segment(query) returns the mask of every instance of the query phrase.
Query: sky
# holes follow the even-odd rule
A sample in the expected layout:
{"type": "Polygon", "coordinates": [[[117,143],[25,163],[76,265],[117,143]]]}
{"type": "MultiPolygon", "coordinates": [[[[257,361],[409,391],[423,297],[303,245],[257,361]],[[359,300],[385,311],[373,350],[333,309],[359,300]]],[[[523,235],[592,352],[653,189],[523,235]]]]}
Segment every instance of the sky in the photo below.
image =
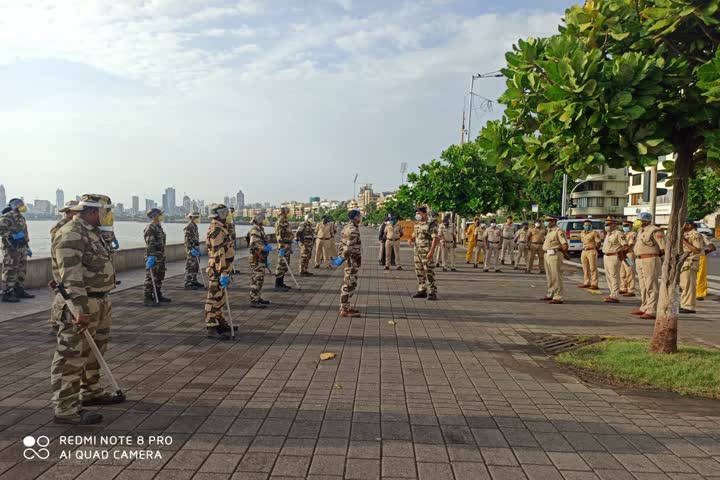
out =
{"type": "MultiPolygon", "coordinates": [[[[342,200],[352,197],[354,176],[378,191],[395,190],[401,181],[400,164],[407,161],[409,172],[436,157],[452,143],[459,143],[461,119],[472,75],[501,69],[505,52],[520,38],[555,34],[565,9],[575,2],[562,0],[213,0],[0,0],[0,179],[9,197],[22,196],[27,200],[55,198],[55,188],[62,187],[67,197],[89,192],[105,193],[128,205],[132,194],[159,201],[164,187],[175,186],[179,202],[183,194],[211,202],[242,189],[248,202],[306,201],[311,196],[342,200]]],[[[477,80],[475,93],[495,100],[503,90],[503,78],[477,80]]],[[[499,104],[490,112],[474,110],[473,137],[485,121],[502,115],[499,104]]]]}

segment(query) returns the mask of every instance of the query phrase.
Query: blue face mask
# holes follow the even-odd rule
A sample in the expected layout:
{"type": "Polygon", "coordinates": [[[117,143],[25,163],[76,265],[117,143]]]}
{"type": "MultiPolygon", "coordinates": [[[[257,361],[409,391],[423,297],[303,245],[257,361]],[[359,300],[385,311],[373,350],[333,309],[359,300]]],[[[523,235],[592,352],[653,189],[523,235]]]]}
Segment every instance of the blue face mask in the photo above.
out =
{"type": "Polygon", "coordinates": [[[623,226],[623,231],[626,233],[630,231],[632,229],[628,226],[623,226]]]}

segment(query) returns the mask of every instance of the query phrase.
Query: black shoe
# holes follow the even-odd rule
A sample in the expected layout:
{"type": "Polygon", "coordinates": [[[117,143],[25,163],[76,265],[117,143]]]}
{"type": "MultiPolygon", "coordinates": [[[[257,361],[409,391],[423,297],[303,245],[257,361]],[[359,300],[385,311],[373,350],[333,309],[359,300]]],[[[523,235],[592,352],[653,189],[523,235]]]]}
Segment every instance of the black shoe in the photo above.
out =
{"type": "Polygon", "coordinates": [[[171,303],[172,301],[170,298],[163,296],[163,294],[159,292],[158,293],[158,298],[160,303],[171,303]]]}
{"type": "Polygon", "coordinates": [[[319,266],[321,265],[318,264],[314,265],[314,267],[315,269],[319,269],[321,267],[319,266]]]}
{"type": "Polygon", "coordinates": [[[284,279],[282,278],[276,278],[275,280],[275,284],[274,289],[277,291],[287,291],[292,289],[284,284],[284,279]]]}
{"type": "Polygon", "coordinates": [[[157,307],[160,305],[151,297],[145,297],[143,301],[144,306],[153,307],[157,307]]]}
{"type": "Polygon", "coordinates": [[[54,422],[59,424],[80,425],[91,425],[99,423],[103,420],[103,416],[98,413],[85,410],[80,410],[77,415],[73,416],[66,417],[54,416],[54,422]]]}
{"type": "Polygon", "coordinates": [[[30,294],[25,291],[24,288],[20,287],[15,287],[14,291],[15,295],[18,299],[30,299],[35,298],[35,295],[30,294]]]}
{"type": "Polygon", "coordinates": [[[456,272],[457,271],[456,268],[451,268],[450,271],[452,272],[456,272]]]}
{"type": "Polygon", "coordinates": [[[697,312],[694,310],[687,309],[683,308],[680,308],[679,313],[686,314],[694,314],[697,312]]]}
{"type": "Polygon", "coordinates": [[[208,327],[207,330],[207,338],[218,340],[221,340],[225,341],[230,339],[230,335],[224,330],[217,327],[208,327]]]}
{"type": "Polygon", "coordinates": [[[261,303],[258,301],[251,301],[250,304],[251,308],[262,309],[267,308],[266,304],[261,303]]]}
{"type": "Polygon", "coordinates": [[[270,301],[263,299],[261,299],[256,302],[265,305],[270,305],[271,303],[270,301]]]}
{"type": "Polygon", "coordinates": [[[82,406],[95,406],[110,405],[122,403],[126,401],[126,397],[123,393],[117,394],[104,393],[96,397],[90,399],[82,400],[81,403],[82,406]]]}
{"type": "Polygon", "coordinates": [[[431,293],[427,296],[427,300],[430,301],[436,301],[437,299],[437,294],[435,293],[431,293]]]}
{"type": "Polygon", "coordinates": [[[417,293],[412,296],[412,298],[427,298],[428,295],[426,291],[418,291],[417,293]]]}
{"type": "Polygon", "coordinates": [[[199,289],[204,289],[205,287],[205,285],[201,283],[196,281],[197,282],[193,282],[193,285],[199,289]]]}
{"type": "Polygon", "coordinates": [[[13,303],[17,303],[21,301],[15,296],[15,295],[13,291],[7,291],[3,293],[1,300],[2,302],[13,303]]]}
{"type": "Polygon", "coordinates": [[[115,283],[116,285],[120,285],[122,282],[120,280],[116,280],[115,283]]]}
{"type": "Polygon", "coordinates": [[[184,287],[185,290],[197,290],[198,288],[196,285],[192,284],[185,284],[184,287]]]}
{"type": "Polygon", "coordinates": [[[496,268],[495,273],[502,273],[502,270],[498,269],[497,270],[496,268]]]}

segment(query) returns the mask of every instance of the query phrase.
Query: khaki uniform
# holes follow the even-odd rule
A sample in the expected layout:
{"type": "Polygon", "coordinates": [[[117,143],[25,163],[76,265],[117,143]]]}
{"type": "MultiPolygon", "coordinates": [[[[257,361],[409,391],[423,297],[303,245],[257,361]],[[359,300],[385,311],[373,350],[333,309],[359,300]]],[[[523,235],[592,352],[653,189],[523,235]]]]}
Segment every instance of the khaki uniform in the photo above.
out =
{"type": "Polygon", "coordinates": [[[641,300],[640,310],[650,315],[655,315],[659,293],[658,286],[658,279],[660,272],[660,252],[665,250],[665,246],[664,235],[660,228],[651,224],[645,227],[641,227],[637,235],[634,251],[636,258],[635,262],[637,269],[641,300]]]}
{"type": "Polygon", "coordinates": [[[532,272],[536,254],[538,257],[540,273],[545,273],[545,269],[543,245],[546,237],[547,230],[543,226],[539,227],[533,227],[529,229],[529,241],[526,265],[526,272],[528,273],[532,272]]]}
{"type": "Polygon", "coordinates": [[[341,236],[341,242],[340,255],[345,261],[343,284],[341,288],[340,301],[340,309],[346,311],[351,309],[351,300],[357,287],[357,275],[362,262],[362,256],[361,252],[362,246],[359,227],[352,221],[344,227],[341,236]]]}
{"type": "Polygon", "coordinates": [[[312,256],[312,251],[315,241],[314,234],[315,228],[310,220],[304,220],[299,226],[294,237],[300,245],[300,262],[299,269],[300,273],[308,272],[309,263],[312,256]]]}
{"type": "Polygon", "coordinates": [[[597,288],[598,286],[598,268],[597,264],[598,256],[598,249],[602,242],[601,234],[594,230],[585,231],[583,230],[580,235],[582,244],[581,260],[583,272],[583,284],[597,288]]]}
{"type": "Polygon", "coordinates": [[[484,231],[483,240],[485,243],[485,250],[486,248],[485,256],[484,269],[488,270],[491,266],[495,271],[499,271],[498,264],[501,242],[503,241],[502,234],[502,230],[496,226],[495,228],[489,227],[484,231]]]}
{"type": "Polygon", "coordinates": [[[264,229],[262,225],[253,224],[249,233],[249,248],[250,254],[248,258],[251,272],[250,299],[251,302],[258,302],[262,300],[261,292],[264,283],[267,255],[264,249],[268,244],[267,238],[264,229]]]}
{"type": "Polygon", "coordinates": [[[567,245],[568,243],[565,235],[565,231],[556,226],[548,229],[542,248],[544,252],[545,270],[548,289],[546,297],[550,297],[554,300],[563,300],[563,289],[562,268],[563,258],[562,245],[567,245]]]}
{"type": "MultiPolygon", "coordinates": [[[[72,220],[64,216],[57,224],[52,227],[50,231],[51,241],[51,248],[50,252],[51,260],[52,274],[53,280],[59,284],[61,281],[59,277],[59,270],[55,251],[59,238],[57,234],[62,227],[72,220]]],[[[63,309],[65,305],[65,301],[61,295],[58,292],[54,297],[51,307],[49,320],[48,323],[54,326],[59,326],[63,313],[63,309]]]]}
{"type": "Polygon", "coordinates": [[[504,264],[509,254],[510,258],[509,264],[513,263],[514,242],[515,236],[517,229],[514,224],[509,224],[505,223],[501,228],[502,236],[502,240],[500,256],[501,264],[504,264]]]}
{"type": "MultiPolygon", "coordinates": [[[[115,273],[111,260],[111,249],[103,239],[99,229],[77,216],[57,231],[53,249],[55,255],[57,279],[65,288],[76,313],[90,316],[88,330],[102,355],[107,349],[111,320],[111,301],[108,293],[115,288],[115,273]]],[[[105,393],[99,384],[100,367],[83,334],[78,332],[73,322],[74,317],[65,304],[58,325],[57,344],[51,367],[52,402],[56,416],[74,416],[78,414],[82,400],[90,400],[105,393]]]]}
{"type": "Polygon", "coordinates": [[[315,267],[319,267],[323,261],[330,263],[330,259],[336,256],[335,247],[335,236],[334,225],[329,222],[327,223],[318,223],[316,227],[316,233],[315,267]]]}
{"type": "Polygon", "coordinates": [[[627,242],[623,234],[620,230],[616,229],[609,232],[606,236],[602,249],[604,256],[604,267],[609,290],[609,298],[618,299],[619,293],[620,273],[622,261],[621,257],[627,242]]]}
{"type": "Polygon", "coordinates": [[[384,229],[384,234],[386,238],[384,247],[385,249],[385,266],[390,267],[393,251],[395,256],[395,263],[398,268],[401,268],[400,257],[400,243],[402,235],[402,226],[398,223],[393,224],[389,222],[384,229]]]}
{"type": "Polygon", "coordinates": [[[151,273],[151,269],[154,277],[158,297],[162,297],[162,285],[166,271],[165,254],[166,236],[161,225],[151,223],[146,226],[144,233],[144,237],[146,245],[145,256],[145,262],[151,256],[155,256],[156,260],[155,265],[150,269],[146,269],[144,285],[144,292],[145,298],[150,298],[155,299],[151,273]]]}
{"type": "Polygon", "coordinates": [[[703,234],[702,235],[704,246],[699,261],[699,268],[697,278],[696,299],[704,299],[707,295],[707,254],[705,248],[713,245],[712,241],[703,234]]]}
{"type": "Polygon", "coordinates": [[[229,326],[224,318],[223,310],[227,300],[226,291],[220,287],[220,277],[224,274],[230,275],[232,268],[232,259],[231,255],[233,251],[231,245],[232,241],[227,223],[217,218],[212,218],[206,237],[206,246],[208,250],[208,263],[207,267],[208,281],[208,291],[205,308],[205,322],[207,328],[217,327],[223,330],[229,330],[229,326]]]}
{"type": "Polygon", "coordinates": [[[2,242],[3,258],[2,265],[2,281],[5,291],[18,288],[23,290],[25,281],[27,269],[27,255],[29,240],[26,219],[22,214],[14,209],[0,217],[0,239],[2,242]],[[25,232],[25,238],[13,241],[12,236],[20,232],[25,232]]]}
{"type": "Polygon", "coordinates": [[[528,229],[520,228],[516,233],[514,238],[514,242],[517,246],[517,253],[515,257],[515,262],[514,268],[517,270],[519,267],[521,260],[525,261],[527,266],[527,253],[530,234],[528,229]]]}
{"type": "Polygon", "coordinates": [[[447,224],[443,223],[439,226],[438,233],[441,240],[442,250],[441,260],[443,269],[449,268],[456,269],[455,258],[456,238],[455,225],[451,223],[447,224]]]}
{"type": "MultiPolygon", "coordinates": [[[[620,291],[630,294],[635,294],[635,276],[634,265],[630,266],[625,262],[621,262],[621,280],[620,291]]],[[[634,264],[635,258],[635,254],[633,253],[635,242],[636,242],[637,232],[631,230],[624,235],[630,250],[626,255],[634,264]]]]}
{"type": "Polygon", "coordinates": [[[418,292],[427,292],[431,295],[435,295],[437,291],[432,260],[427,258],[429,252],[433,242],[438,236],[438,224],[434,221],[420,221],[415,224],[413,233],[414,245],[414,263],[418,286],[418,292]]]}
{"type": "Polygon", "coordinates": [[[487,255],[487,251],[485,247],[485,231],[487,230],[487,226],[482,222],[475,230],[475,238],[476,236],[475,245],[475,266],[479,263],[485,263],[485,258],[487,255]]]}
{"type": "Polygon", "coordinates": [[[280,257],[280,250],[284,249],[285,256],[284,254],[285,261],[281,258],[278,257],[275,274],[277,279],[283,279],[287,272],[292,250],[293,236],[289,221],[281,216],[276,222],[275,227],[278,255],[280,257]]]}
{"type": "Polygon", "coordinates": [[[197,281],[197,277],[199,270],[199,261],[198,257],[193,256],[191,252],[194,249],[198,249],[200,244],[199,240],[199,232],[197,224],[191,220],[184,228],[184,244],[186,252],[185,277],[185,286],[193,286],[198,283],[197,281]]]}
{"type": "MultiPolygon", "coordinates": [[[[686,260],[681,269],[680,280],[680,288],[681,292],[680,305],[681,308],[695,311],[697,300],[696,296],[697,280],[697,273],[699,270],[699,264],[701,253],[693,254],[691,249],[683,243],[683,252],[691,254],[686,260]]],[[[702,234],[694,229],[684,233],[684,239],[694,247],[703,250],[705,246],[702,234]]]]}

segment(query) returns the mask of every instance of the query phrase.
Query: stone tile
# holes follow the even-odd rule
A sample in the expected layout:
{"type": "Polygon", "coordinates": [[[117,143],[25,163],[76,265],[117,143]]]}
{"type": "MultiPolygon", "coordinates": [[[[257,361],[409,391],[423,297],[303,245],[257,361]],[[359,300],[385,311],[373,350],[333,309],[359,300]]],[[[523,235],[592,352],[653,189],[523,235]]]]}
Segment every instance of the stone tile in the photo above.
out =
{"type": "Polygon", "coordinates": [[[368,480],[380,479],[380,459],[360,459],[348,458],[346,465],[345,478],[349,479],[368,480]]]}
{"type": "Polygon", "coordinates": [[[345,461],[345,457],[337,455],[336,456],[330,455],[315,455],[313,458],[309,473],[315,475],[335,475],[342,476],[344,473],[345,461]]]}
{"type": "Polygon", "coordinates": [[[276,476],[297,477],[305,477],[312,458],[309,456],[292,456],[282,455],[277,458],[271,474],[274,478],[276,476]]]}
{"type": "Polygon", "coordinates": [[[415,460],[412,458],[383,456],[382,461],[382,477],[384,478],[388,477],[409,478],[417,478],[415,460]]]}
{"type": "Polygon", "coordinates": [[[453,478],[453,474],[452,469],[449,463],[417,463],[418,473],[418,478],[421,480],[433,480],[449,478],[453,478]]]}

